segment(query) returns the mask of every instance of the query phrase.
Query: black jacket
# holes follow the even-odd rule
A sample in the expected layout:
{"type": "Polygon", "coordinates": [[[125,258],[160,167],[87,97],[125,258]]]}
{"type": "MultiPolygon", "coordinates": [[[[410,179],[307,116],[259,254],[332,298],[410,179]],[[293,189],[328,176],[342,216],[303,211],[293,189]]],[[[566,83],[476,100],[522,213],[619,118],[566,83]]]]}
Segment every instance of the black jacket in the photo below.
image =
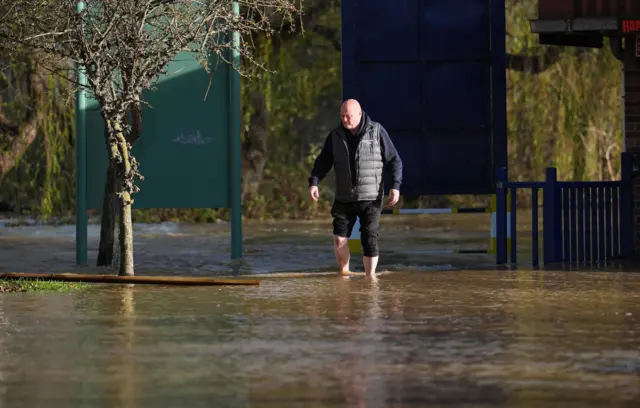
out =
{"type": "MultiPolygon", "coordinates": [[[[342,124],[330,132],[326,139],[323,147],[314,164],[309,181],[309,186],[318,185],[334,165],[334,161],[332,141],[333,140],[332,133],[338,130],[348,133],[348,144],[350,167],[356,169],[355,154],[363,132],[370,120],[367,114],[363,112],[361,121],[358,132],[354,135],[344,128],[342,124]]],[[[380,126],[380,140],[382,151],[382,159],[384,167],[384,172],[391,172],[392,182],[391,188],[399,190],[402,182],[402,173],[403,167],[401,159],[387,132],[381,124],[380,126]]],[[[352,185],[356,185],[356,172],[352,171],[351,177],[352,185]]]]}

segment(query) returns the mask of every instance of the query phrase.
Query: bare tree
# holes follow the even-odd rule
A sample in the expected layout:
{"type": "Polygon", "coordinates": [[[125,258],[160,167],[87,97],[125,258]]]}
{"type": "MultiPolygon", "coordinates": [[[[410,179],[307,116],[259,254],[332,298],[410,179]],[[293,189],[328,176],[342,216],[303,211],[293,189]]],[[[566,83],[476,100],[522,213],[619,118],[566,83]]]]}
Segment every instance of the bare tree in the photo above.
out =
{"type": "Polygon", "coordinates": [[[111,192],[106,191],[105,203],[109,203],[108,196],[116,197],[120,239],[120,275],[134,275],[131,211],[133,196],[139,190],[135,182],[142,179],[137,162],[131,154],[131,149],[139,134],[144,90],[153,88],[154,82],[162,75],[166,75],[165,66],[180,52],[189,52],[211,73],[208,61],[213,52],[221,61],[232,63],[227,56],[229,49],[237,52],[244,61],[244,65],[232,64],[242,75],[247,61],[258,64],[252,57],[251,36],[256,33],[270,33],[274,31],[273,21],[295,23],[294,15],[299,11],[293,0],[158,0],[38,0],[0,0],[0,41],[3,47],[13,53],[25,48],[39,52],[41,64],[72,81],[79,87],[84,87],[99,104],[106,127],[105,137],[109,162],[109,173],[113,175],[114,184],[111,192]],[[74,63],[86,70],[86,84],[75,81],[70,69],[60,70],[61,63],[74,63]],[[234,13],[234,3],[238,3],[241,13],[234,13]],[[233,41],[232,32],[238,33],[239,41],[233,41]]]}

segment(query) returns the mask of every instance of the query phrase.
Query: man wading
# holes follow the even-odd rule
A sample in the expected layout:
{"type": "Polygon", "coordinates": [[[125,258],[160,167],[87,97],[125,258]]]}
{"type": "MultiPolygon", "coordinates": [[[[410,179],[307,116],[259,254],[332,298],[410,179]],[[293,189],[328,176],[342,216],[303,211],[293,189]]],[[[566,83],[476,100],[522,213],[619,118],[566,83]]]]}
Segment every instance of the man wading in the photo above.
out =
{"type": "Polygon", "coordinates": [[[383,172],[391,170],[392,182],[388,204],[392,206],[398,202],[400,185],[402,181],[402,162],[386,130],[378,123],[371,120],[362,110],[358,102],[351,99],[344,102],[340,110],[341,124],[329,133],[322,150],[315,161],[309,181],[309,194],[315,202],[319,197],[318,184],[333,167],[336,179],[336,193],[331,211],[333,219],[334,250],[341,274],[349,274],[350,251],[347,245],[357,216],[360,220],[364,270],[367,277],[375,274],[378,261],[378,235],[383,193],[383,172]]]}

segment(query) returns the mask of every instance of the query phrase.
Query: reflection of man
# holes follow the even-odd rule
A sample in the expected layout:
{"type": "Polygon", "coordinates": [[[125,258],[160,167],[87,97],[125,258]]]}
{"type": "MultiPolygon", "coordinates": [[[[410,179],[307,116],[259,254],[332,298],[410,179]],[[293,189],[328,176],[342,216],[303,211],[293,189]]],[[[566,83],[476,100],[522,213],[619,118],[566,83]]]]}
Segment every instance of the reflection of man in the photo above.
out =
{"type": "Polygon", "coordinates": [[[364,113],[356,100],[350,99],[343,103],[340,113],[342,123],[330,132],[320,153],[315,161],[309,181],[309,193],[314,202],[319,196],[318,184],[333,167],[336,179],[336,194],[331,212],[333,219],[334,251],[342,274],[348,274],[350,257],[348,241],[357,217],[360,219],[364,269],[367,276],[375,274],[378,261],[378,234],[383,192],[383,172],[390,169],[392,176],[392,183],[388,204],[393,206],[399,201],[399,190],[402,179],[402,162],[386,130],[378,123],[373,121],[364,113]]]}

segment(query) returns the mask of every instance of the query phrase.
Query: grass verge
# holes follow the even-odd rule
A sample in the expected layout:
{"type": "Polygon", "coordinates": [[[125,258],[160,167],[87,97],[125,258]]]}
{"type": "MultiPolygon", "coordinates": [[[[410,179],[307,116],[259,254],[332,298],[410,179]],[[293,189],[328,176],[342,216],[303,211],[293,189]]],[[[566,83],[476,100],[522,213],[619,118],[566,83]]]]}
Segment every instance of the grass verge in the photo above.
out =
{"type": "Polygon", "coordinates": [[[12,280],[0,279],[0,293],[23,292],[71,292],[85,289],[91,286],[87,283],[75,282],[49,281],[39,280],[30,280],[26,279],[12,280]]]}

